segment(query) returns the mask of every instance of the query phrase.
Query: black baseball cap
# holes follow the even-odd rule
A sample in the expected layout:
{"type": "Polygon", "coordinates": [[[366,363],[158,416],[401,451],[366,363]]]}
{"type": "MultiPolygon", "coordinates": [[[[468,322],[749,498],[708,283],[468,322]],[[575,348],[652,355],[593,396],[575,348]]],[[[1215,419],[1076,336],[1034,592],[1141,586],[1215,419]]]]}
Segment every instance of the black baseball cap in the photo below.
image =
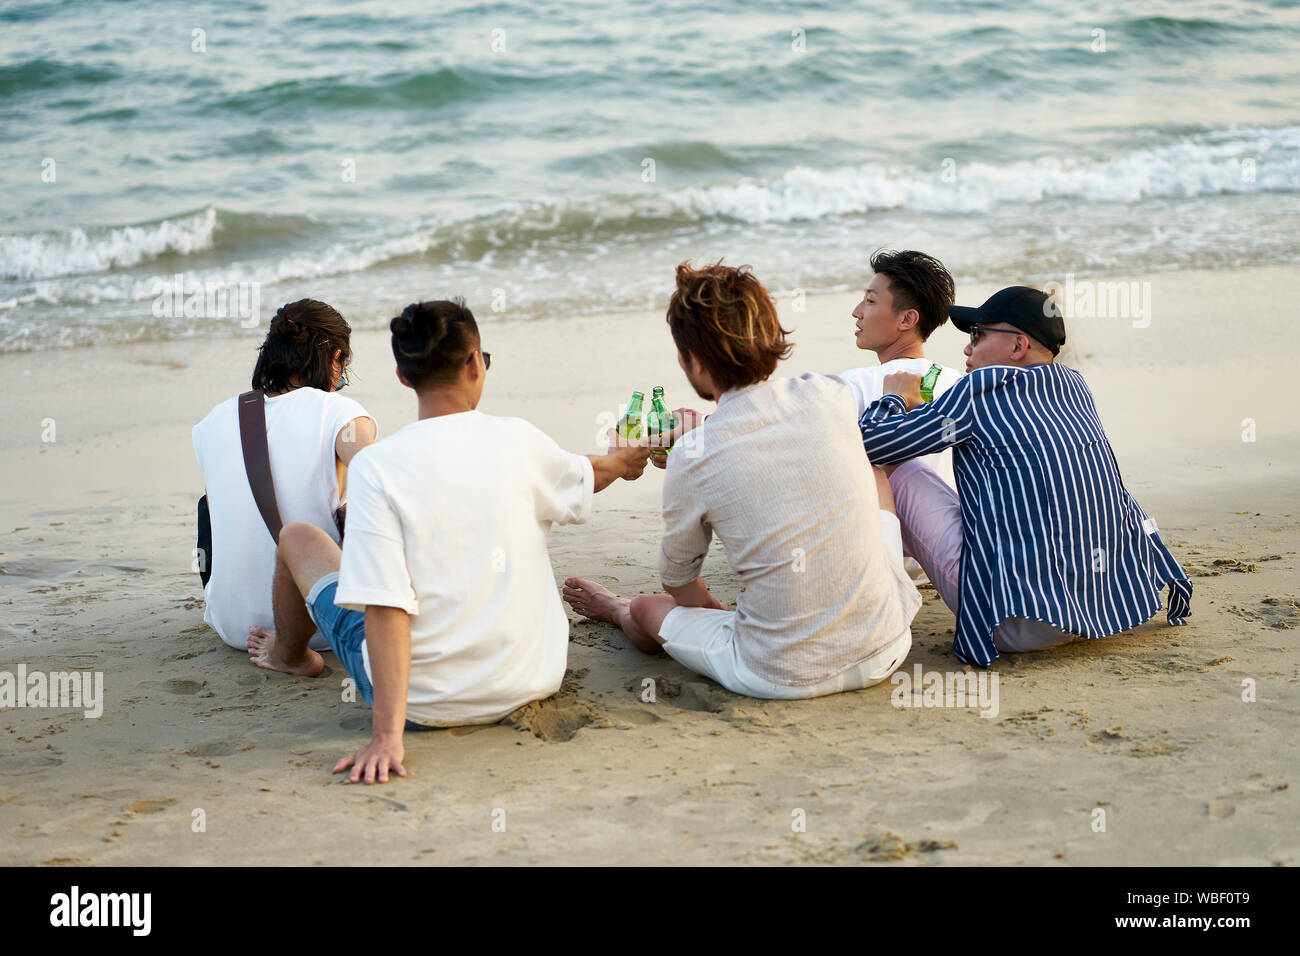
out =
{"type": "Polygon", "coordinates": [[[998,291],[977,308],[952,305],[947,309],[954,326],[963,332],[969,332],[972,325],[1002,322],[1021,330],[1057,355],[1066,338],[1063,316],[1055,301],[1045,292],[1025,286],[1013,286],[998,291]]]}

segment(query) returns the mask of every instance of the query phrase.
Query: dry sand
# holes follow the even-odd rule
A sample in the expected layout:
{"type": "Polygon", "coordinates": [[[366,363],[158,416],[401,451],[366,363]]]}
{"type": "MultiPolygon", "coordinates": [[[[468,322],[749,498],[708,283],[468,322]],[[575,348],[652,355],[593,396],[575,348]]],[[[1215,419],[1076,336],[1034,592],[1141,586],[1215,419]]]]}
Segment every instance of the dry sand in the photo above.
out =
{"type": "MultiPolygon", "coordinates": [[[[0,670],[102,670],[107,704],[98,720],[64,709],[0,711],[5,744],[0,760],[0,863],[19,864],[533,863],[1294,864],[1300,861],[1300,781],[1296,780],[1298,578],[1300,433],[1291,387],[1300,354],[1294,331],[1293,268],[1150,275],[1154,316],[1146,329],[1123,319],[1075,320],[1063,360],[1087,375],[1127,481],[1195,582],[1192,620],[1182,629],[1156,621],[1121,636],[998,661],[999,715],[983,719],[975,708],[892,708],[890,685],[804,703],[764,702],[730,695],[663,656],[641,656],[610,626],[575,620],[565,689],[506,724],[406,736],[409,778],[381,787],[348,786],[328,772],[336,759],[368,739],[369,710],[340,702],[338,661],[314,682],[256,670],[203,625],[200,583],[190,569],[195,503],[202,487],[189,430],[216,402],[246,388],[259,329],[246,338],[0,356],[5,413],[0,438],[0,670]],[[657,702],[641,701],[644,678],[657,679],[657,702]],[[1248,679],[1258,699],[1242,701],[1248,679]]],[[[482,410],[527,417],[573,451],[594,451],[599,420],[638,387],[665,384],[671,405],[693,403],[660,314],[486,324],[485,344],[495,357],[482,410]]],[[[557,529],[550,540],[555,575],[589,574],[625,593],[654,589],[662,473],[653,471],[601,494],[589,525],[557,529]]],[[[780,303],[798,344],[782,375],[874,364],[852,345],[852,294],[811,298],[804,313],[780,303]]],[[[415,417],[414,398],[393,380],[386,333],[358,333],[356,396],[389,434],[415,417]]],[[[954,618],[927,588],[906,669],[959,670],[949,650],[954,618]]],[[[734,602],[738,584],[716,546],[704,573],[718,597],[734,602]]],[[[931,356],[961,368],[962,336],[947,326],[932,339],[931,356]]],[[[978,305],[991,288],[960,287],[959,302],[978,305]]]]}

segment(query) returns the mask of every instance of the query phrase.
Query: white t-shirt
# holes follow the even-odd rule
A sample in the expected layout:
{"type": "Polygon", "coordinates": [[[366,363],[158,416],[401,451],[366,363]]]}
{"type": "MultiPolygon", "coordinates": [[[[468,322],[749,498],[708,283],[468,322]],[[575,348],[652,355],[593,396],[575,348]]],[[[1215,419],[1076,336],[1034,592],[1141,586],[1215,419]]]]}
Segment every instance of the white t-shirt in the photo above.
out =
{"type": "MultiPolygon", "coordinates": [[[[882,365],[854,369],[842,373],[840,377],[849,383],[854,395],[856,415],[860,418],[867,407],[883,396],[883,384],[885,376],[894,372],[905,372],[924,375],[934,363],[925,358],[906,358],[892,360],[882,365]]],[[[953,470],[951,448],[919,459],[933,468],[943,481],[955,490],[955,478],[953,470]]],[[[946,366],[941,366],[941,371],[934,385],[933,394],[936,398],[955,384],[963,374],[946,366]]],[[[929,580],[919,564],[912,556],[905,556],[904,566],[909,576],[917,585],[929,580]]]]}
{"type": "MultiPolygon", "coordinates": [[[[566,666],[569,630],[546,545],[551,524],[582,523],[591,515],[595,472],[586,456],[568,453],[533,425],[521,419],[469,411],[416,421],[354,457],[349,475],[348,525],[335,604],[363,612],[367,605],[399,607],[411,614],[411,661],[407,705],[407,719],[432,726],[493,722],[531,701],[546,697],[559,689],[566,666]]],[[[372,674],[368,647],[362,650],[368,676],[372,674]]]]}
{"type": "MultiPolygon", "coordinates": [[[[841,373],[839,377],[847,381],[853,391],[857,415],[859,419],[868,406],[882,397],[884,377],[893,372],[905,372],[924,375],[934,363],[924,358],[892,360],[880,366],[858,368],[841,373]]],[[[925,456],[921,459],[937,472],[947,484],[955,489],[955,478],[953,473],[951,449],[936,454],[925,456]]],[[[936,398],[953,386],[961,377],[962,373],[942,365],[942,369],[934,386],[933,394],[936,398]]]]}
{"type": "MultiPolygon", "coordinates": [[[[244,650],[250,626],[273,627],[272,592],[276,546],[261,516],[249,486],[242,453],[236,395],[218,405],[192,431],[195,453],[204,476],[212,527],[212,572],[205,590],[205,621],[231,646],[244,650]]],[[[335,446],[338,433],[353,419],[371,417],[358,402],[335,393],[304,387],[265,399],[270,467],[282,523],[306,522],[324,529],[338,542],[339,537],[332,513],[340,506],[335,446]]],[[[318,633],[312,647],[327,647],[318,633]]]]}

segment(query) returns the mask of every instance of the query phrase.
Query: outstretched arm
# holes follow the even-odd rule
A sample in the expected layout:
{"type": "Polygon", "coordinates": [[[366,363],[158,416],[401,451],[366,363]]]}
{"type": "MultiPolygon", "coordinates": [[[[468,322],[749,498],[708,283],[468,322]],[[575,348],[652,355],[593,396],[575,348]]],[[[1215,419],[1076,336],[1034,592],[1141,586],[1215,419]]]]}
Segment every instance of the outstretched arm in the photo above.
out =
{"type": "Polygon", "coordinates": [[[620,478],[633,481],[642,474],[646,466],[652,446],[642,441],[631,441],[610,434],[610,447],[605,455],[587,455],[593,466],[594,478],[594,491],[599,492],[620,478]]]}
{"type": "Polygon", "coordinates": [[[402,608],[368,605],[365,614],[365,638],[370,657],[374,698],[371,742],[353,754],[340,759],[333,769],[336,774],[351,767],[350,782],[357,783],[363,778],[366,784],[388,782],[390,770],[403,777],[407,775],[402,762],[404,758],[403,736],[410,671],[410,615],[402,608]]]}

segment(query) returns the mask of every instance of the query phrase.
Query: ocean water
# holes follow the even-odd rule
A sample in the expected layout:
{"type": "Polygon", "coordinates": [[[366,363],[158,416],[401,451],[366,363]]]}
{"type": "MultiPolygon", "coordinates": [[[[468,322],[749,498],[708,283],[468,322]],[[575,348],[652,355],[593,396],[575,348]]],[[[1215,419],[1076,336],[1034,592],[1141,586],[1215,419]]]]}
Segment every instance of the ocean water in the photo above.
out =
{"type": "Polygon", "coordinates": [[[1300,262],[1300,4],[1289,2],[970,2],[664,3],[187,2],[0,2],[0,352],[192,336],[247,335],[282,303],[309,295],[335,304],[356,327],[379,326],[410,300],[463,294],[482,322],[663,307],[682,258],[748,263],[777,295],[859,288],[874,248],[919,248],[940,256],[959,279],[1033,283],[1077,275],[1300,262]],[[214,287],[245,290],[258,315],[179,305],[214,287]]]}

